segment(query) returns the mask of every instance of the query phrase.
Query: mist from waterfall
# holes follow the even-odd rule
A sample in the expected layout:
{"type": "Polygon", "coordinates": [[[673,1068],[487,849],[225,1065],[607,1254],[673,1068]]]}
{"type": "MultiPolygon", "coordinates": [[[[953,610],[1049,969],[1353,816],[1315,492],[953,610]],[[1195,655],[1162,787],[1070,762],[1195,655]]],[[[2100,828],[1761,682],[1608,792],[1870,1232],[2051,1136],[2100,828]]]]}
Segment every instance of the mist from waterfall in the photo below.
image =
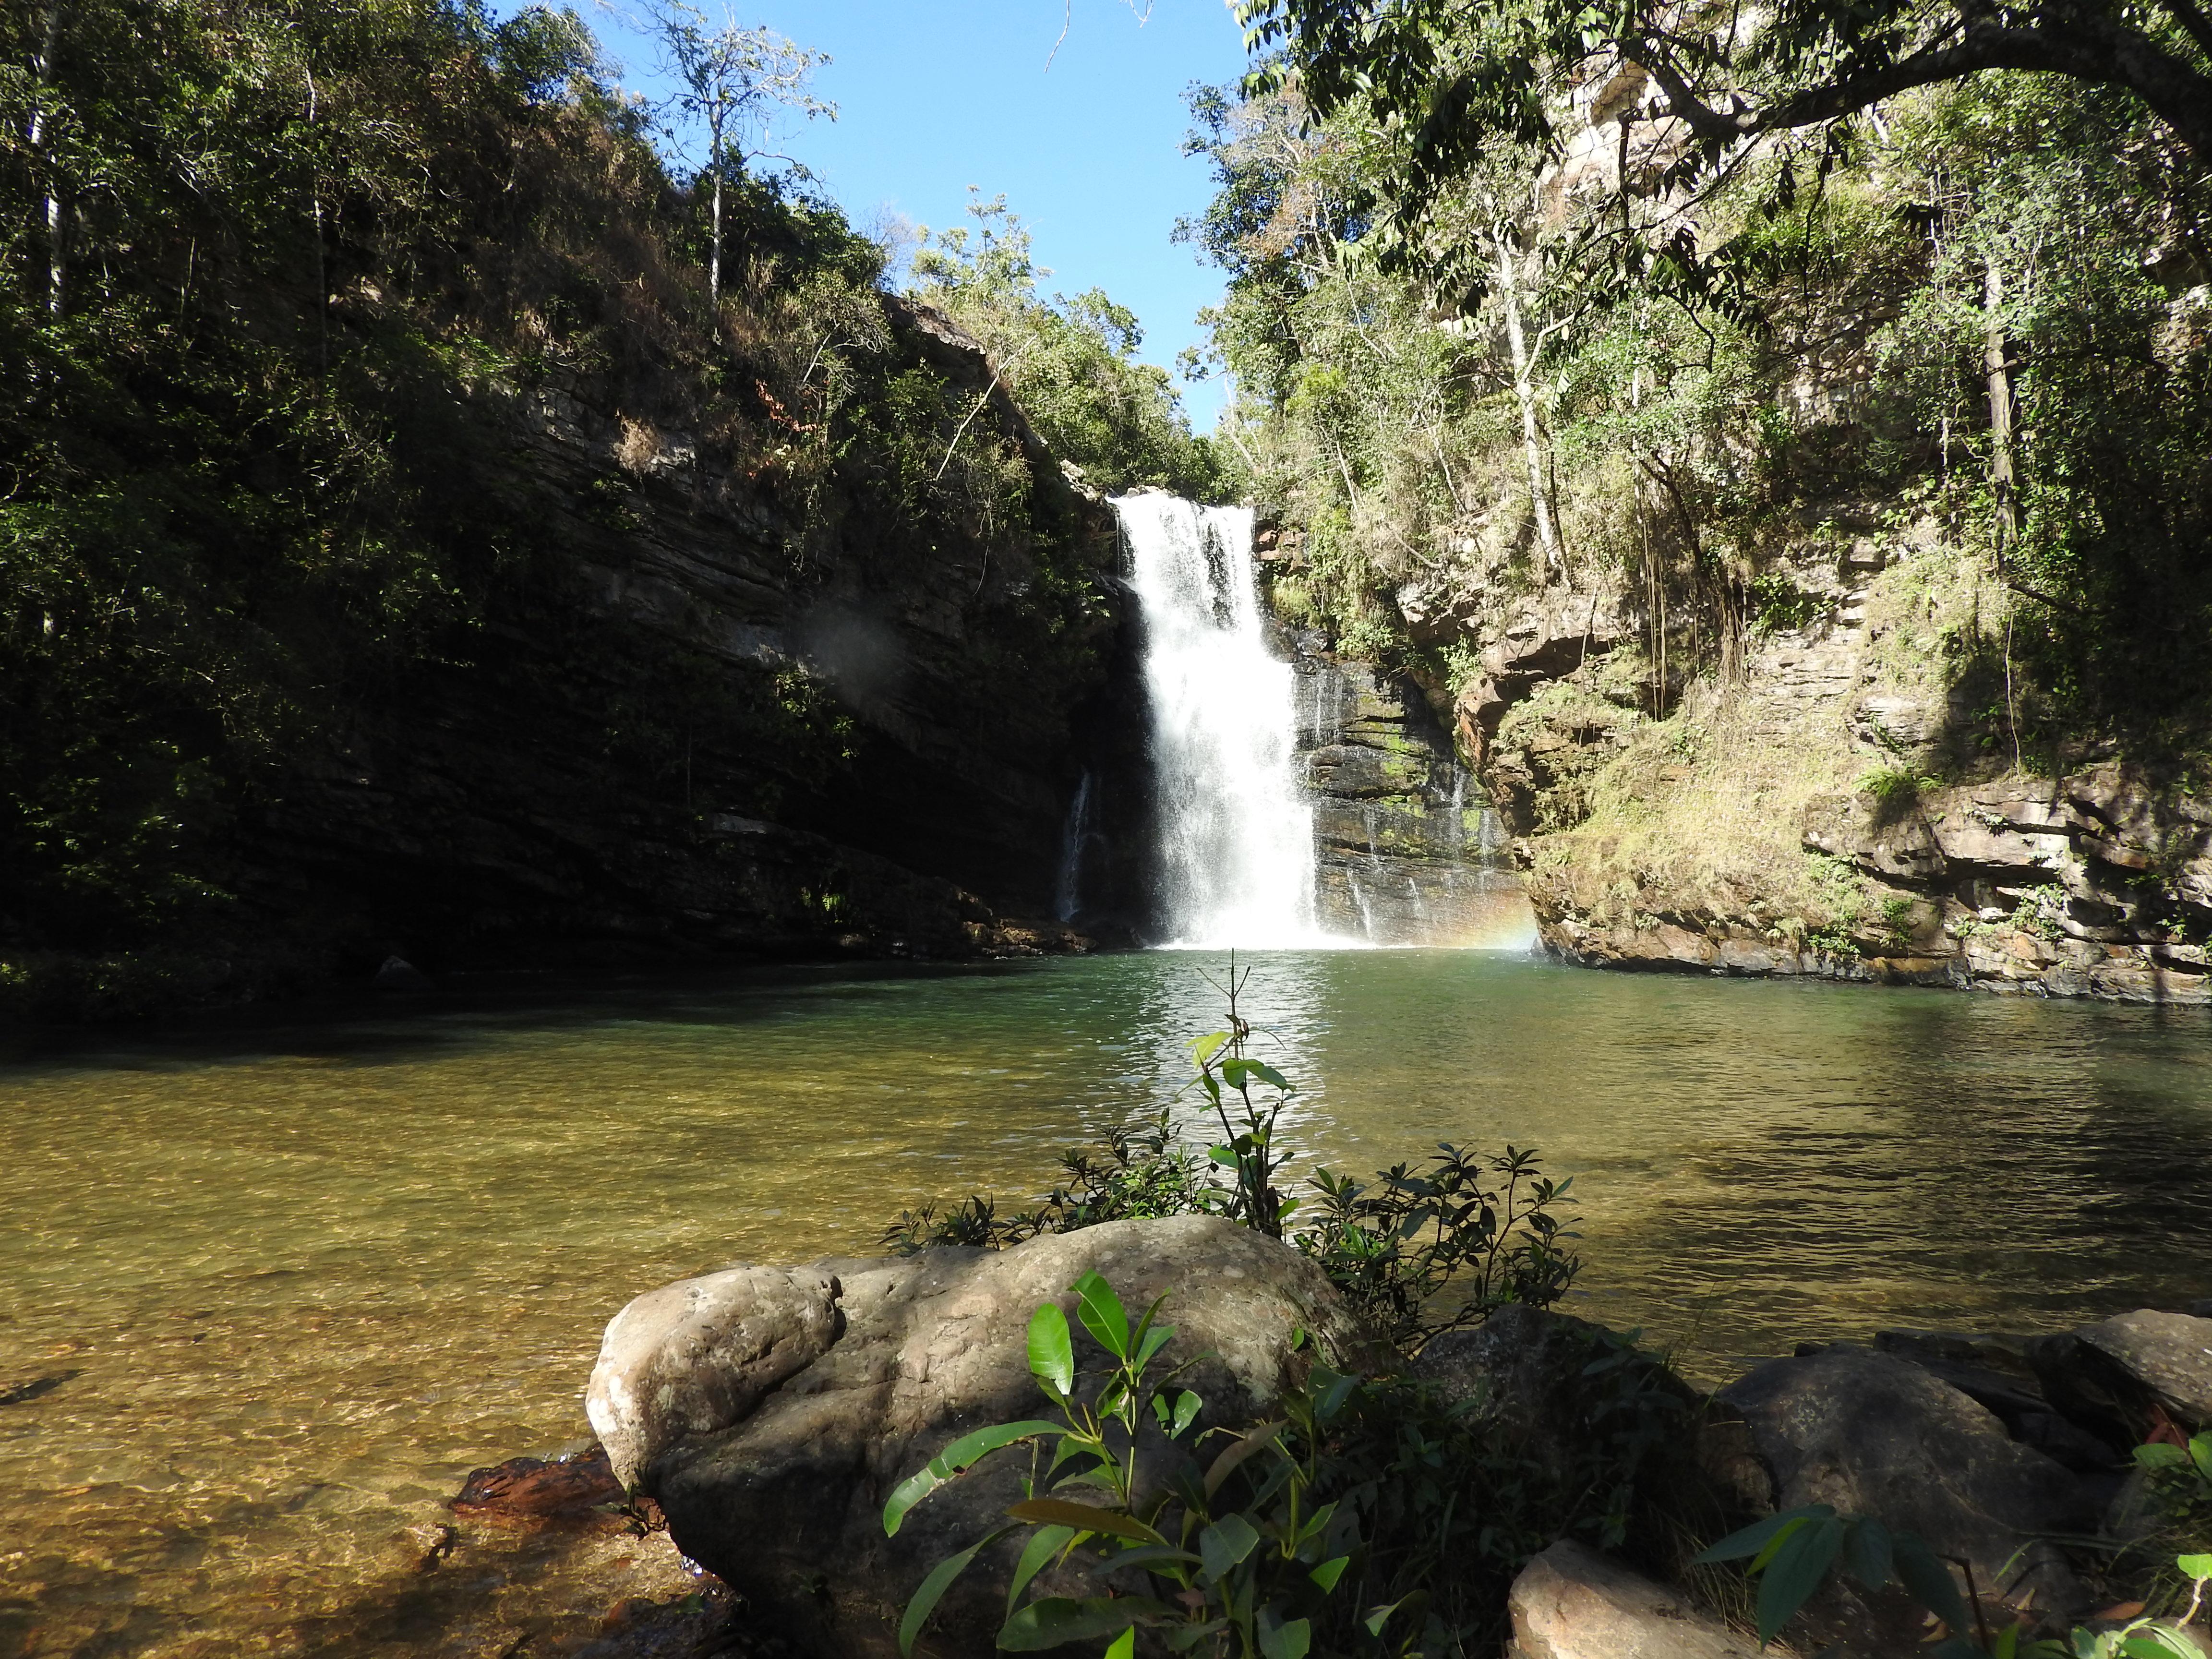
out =
{"type": "Polygon", "coordinates": [[[1268,650],[1254,569],[1251,512],[1241,507],[1201,507],[1163,493],[1142,493],[1114,501],[1133,558],[1132,580],[1142,608],[1145,631],[1144,676],[1152,715],[1151,748],[1157,785],[1162,908],[1172,944],[1195,947],[1285,948],[1327,944],[1315,920],[1316,856],[1313,811],[1299,782],[1293,670],[1268,650]]]}

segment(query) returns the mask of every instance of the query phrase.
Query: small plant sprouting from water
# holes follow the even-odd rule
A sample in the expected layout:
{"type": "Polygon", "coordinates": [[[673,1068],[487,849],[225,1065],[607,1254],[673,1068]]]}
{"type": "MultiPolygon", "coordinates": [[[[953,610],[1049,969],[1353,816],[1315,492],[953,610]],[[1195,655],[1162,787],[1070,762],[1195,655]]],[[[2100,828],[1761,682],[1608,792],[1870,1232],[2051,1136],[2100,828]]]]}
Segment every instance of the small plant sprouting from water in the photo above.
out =
{"type": "Polygon", "coordinates": [[[1081,1148],[1061,1153],[1064,1180],[1038,1208],[1001,1214],[994,1200],[975,1194],[947,1212],[932,1202],[906,1212],[882,1235],[881,1243],[900,1255],[941,1245],[971,1245],[1000,1249],[1036,1236],[1068,1232],[1102,1222],[1200,1212],[1208,1209],[1208,1163],[1176,1138],[1170,1109],[1164,1108],[1143,1128],[1118,1127],[1110,1132],[1103,1156],[1081,1148]]]}
{"type": "Polygon", "coordinates": [[[1216,1214],[1291,1243],[1312,1260],[1378,1330],[1410,1352],[1441,1332],[1478,1323],[1508,1302],[1547,1307],[1565,1296],[1581,1267],[1562,1213],[1572,1205],[1571,1179],[1555,1182],[1543,1174],[1537,1151],[1508,1146],[1502,1156],[1482,1157],[1446,1143],[1418,1166],[1401,1163],[1364,1182],[1319,1167],[1307,1181],[1308,1197],[1287,1195],[1279,1180],[1291,1157],[1280,1143],[1281,1116],[1297,1086],[1282,1072],[1248,1054],[1255,1030],[1241,1009],[1250,969],[1238,970],[1232,957],[1225,981],[1208,981],[1227,1002],[1227,1025],[1190,1043],[1197,1071],[1184,1092],[1201,1092],[1222,1136],[1200,1158],[1177,1134],[1170,1109],[1163,1109],[1142,1131],[1115,1130],[1102,1159],[1079,1150],[1061,1155],[1066,1178],[1037,1209],[1000,1213],[993,1200],[975,1195],[945,1211],[933,1203],[903,1213],[882,1237],[899,1255],[945,1244],[1002,1249],[1042,1234],[1064,1233],[1104,1222],[1192,1213],[1216,1214]]]}
{"type": "Polygon", "coordinates": [[[1218,1212],[1272,1237],[1282,1238],[1285,1221],[1298,1208],[1298,1200],[1284,1197],[1274,1179],[1288,1158],[1274,1146],[1281,1111],[1295,1088],[1279,1071],[1245,1054],[1252,1029],[1239,1010],[1239,996],[1252,971],[1248,967],[1240,976],[1231,954],[1226,985],[1207,980],[1226,996],[1229,1026],[1194,1040],[1190,1046],[1199,1071],[1194,1082],[1206,1094],[1225,1138],[1209,1150],[1212,1159],[1231,1173],[1235,1183],[1218,1212]],[[1274,1091],[1273,1097],[1255,1100],[1251,1091],[1255,1081],[1274,1091]],[[1230,1097],[1235,1097],[1237,1120],[1232,1120],[1230,1097]]]}

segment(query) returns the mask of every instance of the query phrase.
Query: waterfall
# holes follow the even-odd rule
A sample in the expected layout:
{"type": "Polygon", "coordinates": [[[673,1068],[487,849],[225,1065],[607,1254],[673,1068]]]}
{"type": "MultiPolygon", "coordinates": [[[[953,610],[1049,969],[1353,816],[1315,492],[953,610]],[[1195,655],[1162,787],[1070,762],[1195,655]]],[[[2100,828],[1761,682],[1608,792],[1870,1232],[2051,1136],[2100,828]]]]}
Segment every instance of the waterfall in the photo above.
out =
{"type": "Polygon", "coordinates": [[[1267,649],[1255,575],[1249,509],[1199,506],[1164,494],[1145,492],[1114,501],[1133,556],[1133,578],[1146,630],[1144,674],[1152,714],[1152,748],[1158,797],[1158,849],[1164,917],[1174,943],[1209,948],[1298,946],[1323,942],[1315,920],[1316,852],[1313,813],[1297,778],[1296,673],[1267,649]]]}
{"type": "Polygon", "coordinates": [[[1055,916],[1062,924],[1073,922],[1080,911],[1082,863],[1091,832],[1091,802],[1093,775],[1086,769],[1080,777],[1078,791],[1072,804],[1065,832],[1060,867],[1056,887],[1055,916]]]}

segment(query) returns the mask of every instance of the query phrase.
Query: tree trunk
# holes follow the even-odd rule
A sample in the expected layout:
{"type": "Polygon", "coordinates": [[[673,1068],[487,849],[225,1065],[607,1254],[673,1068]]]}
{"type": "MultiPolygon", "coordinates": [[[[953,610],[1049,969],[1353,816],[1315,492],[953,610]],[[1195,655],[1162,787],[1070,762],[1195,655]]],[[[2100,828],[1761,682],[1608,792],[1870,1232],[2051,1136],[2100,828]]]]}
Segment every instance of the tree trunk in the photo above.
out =
{"type": "Polygon", "coordinates": [[[2003,280],[1998,263],[1992,257],[1985,262],[1985,310],[1984,361],[1991,439],[1990,478],[1995,507],[1995,534],[1997,569],[2002,574],[2008,553],[2017,536],[2014,429],[2014,408],[2008,344],[2002,325],[2003,280]]]}
{"type": "Polygon", "coordinates": [[[726,109],[722,104],[714,103],[708,107],[709,131],[709,167],[713,176],[711,238],[709,260],[710,298],[719,308],[722,253],[724,136],[726,109]]]}
{"type": "Polygon", "coordinates": [[[1508,236],[1499,235],[1497,241],[1500,293],[1504,306],[1515,394],[1520,409],[1528,480],[1539,542],[1547,577],[1563,574],[1563,559],[1551,507],[1544,466],[1531,359],[1527,347],[1516,264],[1508,236]]]}
{"type": "Polygon", "coordinates": [[[46,127],[44,92],[51,85],[58,50],[62,16],[62,0],[50,0],[46,8],[42,48],[34,63],[35,81],[40,94],[35,100],[27,134],[29,148],[44,181],[43,215],[47,254],[47,301],[50,314],[58,317],[64,309],[66,249],[64,210],[55,167],[45,152],[46,127]]]}

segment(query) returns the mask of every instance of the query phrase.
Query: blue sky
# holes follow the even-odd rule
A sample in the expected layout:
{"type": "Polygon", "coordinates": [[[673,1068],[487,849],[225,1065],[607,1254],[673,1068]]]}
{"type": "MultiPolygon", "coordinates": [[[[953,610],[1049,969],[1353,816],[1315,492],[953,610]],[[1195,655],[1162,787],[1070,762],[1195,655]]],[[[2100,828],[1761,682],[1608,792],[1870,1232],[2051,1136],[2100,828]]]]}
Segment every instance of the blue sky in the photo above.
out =
{"type": "MultiPolygon", "coordinates": [[[[1036,260],[1054,271],[1042,287],[1072,294],[1098,286],[1137,313],[1146,331],[1141,356],[1171,370],[1178,350],[1203,339],[1195,313],[1220,297],[1221,275],[1169,237],[1176,218],[1201,210],[1210,192],[1206,163],[1180,153],[1188,123],[1182,92],[1194,80],[1220,83],[1243,73],[1242,33],[1222,0],[1155,0],[1144,22],[1124,0],[1070,0],[1064,41],[1061,0],[736,0],[736,21],[768,27],[833,58],[816,76],[816,94],[840,106],[839,120],[786,124],[781,148],[808,166],[862,228],[891,215],[937,228],[963,222],[969,185],[988,197],[1001,193],[1033,230],[1036,260]]],[[[653,92],[652,50],[606,9],[580,8],[634,88],[653,92]]],[[[1186,406],[1200,430],[1211,426],[1224,392],[1217,380],[1182,387],[1186,406]]],[[[720,0],[703,0],[702,9],[718,16],[720,0]]]]}

